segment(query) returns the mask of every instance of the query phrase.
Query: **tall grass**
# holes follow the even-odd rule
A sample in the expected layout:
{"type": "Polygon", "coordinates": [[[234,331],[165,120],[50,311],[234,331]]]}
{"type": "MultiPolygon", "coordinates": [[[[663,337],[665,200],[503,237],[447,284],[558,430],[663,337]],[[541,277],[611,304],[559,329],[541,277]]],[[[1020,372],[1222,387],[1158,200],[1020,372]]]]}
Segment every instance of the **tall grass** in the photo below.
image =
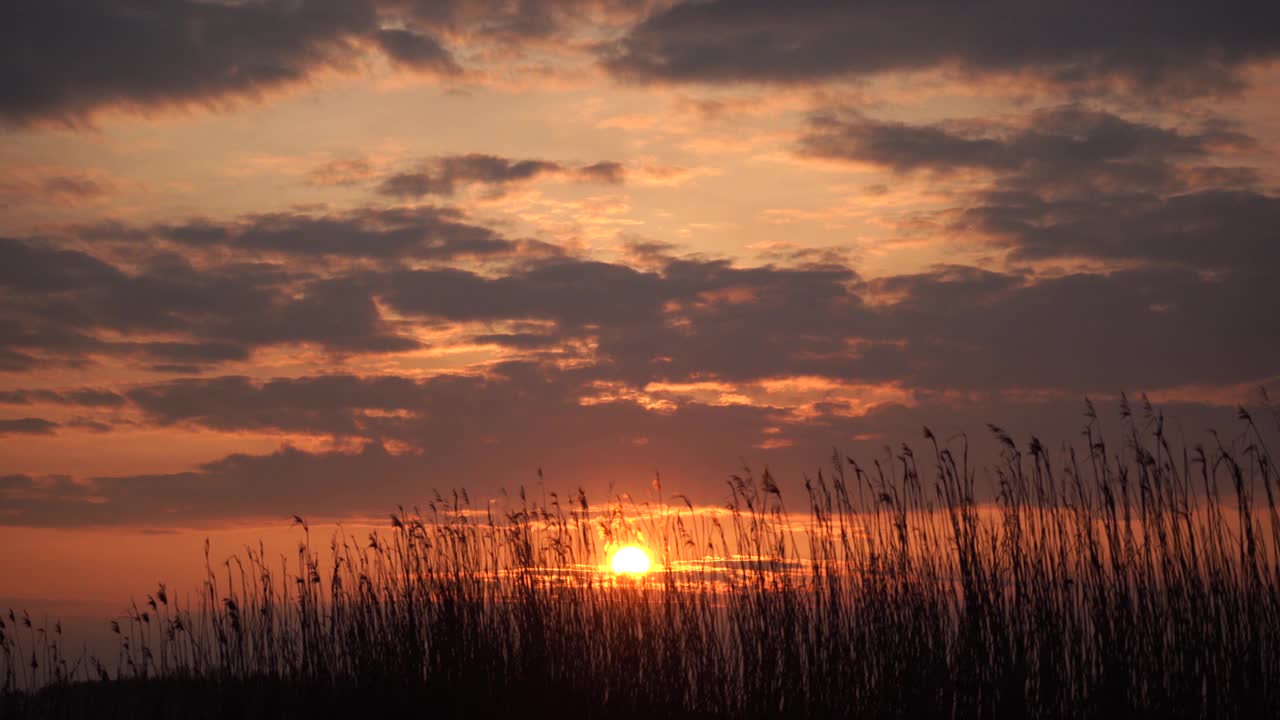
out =
{"type": "Polygon", "coordinates": [[[180,608],[162,585],[121,624],[118,657],[66,659],[52,633],[10,612],[0,638],[0,670],[14,714],[110,707],[203,709],[210,714],[276,714],[416,699],[419,708],[443,715],[503,712],[581,716],[820,717],[1280,717],[1280,477],[1251,415],[1241,410],[1241,435],[1186,448],[1167,437],[1162,416],[1145,403],[1136,414],[1122,404],[1124,442],[1108,444],[1089,405],[1082,449],[1051,453],[1034,437],[1024,447],[993,426],[1002,458],[979,474],[963,437],[941,440],[925,429],[923,452],[905,446],[868,466],[834,456],[830,468],[805,479],[807,507],[790,508],[771,474],[732,476],[719,513],[697,508],[679,495],[633,504],[622,497],[593,508],[582,493],[473,504],[464,490],[390,517],[390,528],[359,539],[340,533],[318,549],[302,517],[297,554],[273,559],[260,547],[214,565],[206,548],[207,579],[198,599],[180,608]],[[610,549],[633,541],[651,549],[660,569],[642,579],[615,577],[601,568],[610,549]],[[31,685],[47,686],[39,693],[12,692],[31,685]]]}

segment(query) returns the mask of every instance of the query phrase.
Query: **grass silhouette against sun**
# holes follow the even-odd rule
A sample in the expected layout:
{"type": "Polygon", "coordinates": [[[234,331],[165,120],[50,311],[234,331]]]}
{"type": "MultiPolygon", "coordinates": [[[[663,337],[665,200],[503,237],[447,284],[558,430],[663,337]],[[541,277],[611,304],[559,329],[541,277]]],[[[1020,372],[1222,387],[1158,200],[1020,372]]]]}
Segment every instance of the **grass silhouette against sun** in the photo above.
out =
{"type": "Polygon", "coordinates": [[[1034,437],[1024,446],[992,427],[1003,456],[983,472],[971,466],[964,437],[942,442],[926,429],[924,456],[907,446],[868,467],[837,455],[830,468],[805,479],[807,509],[793,514],[770,473],[732,476],[724,509],[707,513],[678,496],[592,507],[583,494],[533,503],[521,493],[505,511],[473,506],[464,490],[392,516],[389,530],[358,538],[338,533],[321,552],[303,519],[297,556],[276,562],[256,548],[215,565],[206,553],[208,579],[193,606],[179,606],[163,587],[121,624],[117,658],[69,660],[51,632],[8,614],[0,641],[6,717],[115,712],[164,717],[366,712],[408,701],[437,715],[523,714],[598,717],[1255,717],[1280,715],[1280,478],[1253,417],[1242,410],[1239,435],[1184,447],[1166,435],[1164,418],[1145,402],[1136,414],[1122,403],[1122,442],[1111,445],[1089,405],[1084,448],[1051,453],[1034,437]]]}

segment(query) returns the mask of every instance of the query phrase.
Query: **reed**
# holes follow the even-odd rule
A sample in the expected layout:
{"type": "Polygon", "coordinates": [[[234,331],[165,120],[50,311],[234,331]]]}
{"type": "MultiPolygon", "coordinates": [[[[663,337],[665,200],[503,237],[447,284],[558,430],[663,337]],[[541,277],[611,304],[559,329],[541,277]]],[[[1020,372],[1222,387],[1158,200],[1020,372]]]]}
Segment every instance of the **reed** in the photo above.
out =
{"type": "Polygon", "coordinates": [[[926,428],[920,450],[905,445],[866,466],[840,456],[805,482],[805,506],[790,508],[769,471],[732,476],[724,508],[702,509],[656,485],[648,502],[619,497],[593,507],[583,493],[473,504],[464,490],[391,515],[387,529],[359,538],[340,532],[319,548],[301,516],[297,553],[271,559],[260,545],[216,564],[206,549],[207,580],[197,598],[181,606],[162,585],[116,627],[121,641],[116,658],[67,658],[53,630],[11,611],[0,630],[0,675],[10,716],[138,711],[154,716],[366,713],[412,701],[422,711],[443,715],[550,714],[592,717],[1259,717],[1280,715],[1280,478],[1253,417],[1242,409],[1237,439],[1185,446],[1166,435],[1163,416],[1143,400],[1137,412],[1122,403],[1122,441],[1109,443],[1090,404],[1081,448],[1052,453],[1035,437],[1023,446],[994,426],[1002,457],[981,470],[971,465],[966,438],[938,439],[926,428]],[[659,570],[637,580],[603,570],[608,551],[627,542],[650,547],[659,570]]]}

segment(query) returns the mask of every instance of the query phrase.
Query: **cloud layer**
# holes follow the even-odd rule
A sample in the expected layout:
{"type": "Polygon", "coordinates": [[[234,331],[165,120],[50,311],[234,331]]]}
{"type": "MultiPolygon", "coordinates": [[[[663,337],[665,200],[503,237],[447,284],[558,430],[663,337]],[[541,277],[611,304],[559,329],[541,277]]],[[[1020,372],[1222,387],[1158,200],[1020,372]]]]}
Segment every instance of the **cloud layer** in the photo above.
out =
{"type": "Polygon", "coordinates": [[[737,81],[795,83],[948,67],[977,74],[1029,75],[1050,84],[1087,91],[1126,88],[1173,95],[1232,90],[1239,86],[1239,70],[1250,63],[1273,59],[1280,50],[1280,17],[1273,6],[1244,0],[1216,5],[1210,13],[1197,3],[1004,2],[953,3],[924,1],[835,3],[811,0],[781,4],[758,0],[749,1],[682,1],[640,23],[606,53],[606,66],[620,77],[654,81],[711,82],[737,81]]]}
{"type": "Polygon", "coordinates": [[[925,423],[947,438],[970,431],[977,459],[1000,450],[976,438],[986,421],[1064,441],[1079,433],[1081,399],[1144,391],[1183,419],[1188,436],[1231,420],[1233,405],[1280,381],[1280,329],[1271,311],[1280,259],[1280,191],[1274,107],[1280,16],[1268,3],[1013,3],[607,0],[98,0],[18,1],[0,12],[0,181],[0,524],[177,526],[304,513],[372,515],[456,485],[482,496],[545,476],[556,486],[605,496],[660,472],[702,502],[717,503],[720,479],[743,463],[769,465],[795,485],[835,449],[868,454],[916,437],[925,423]]]}

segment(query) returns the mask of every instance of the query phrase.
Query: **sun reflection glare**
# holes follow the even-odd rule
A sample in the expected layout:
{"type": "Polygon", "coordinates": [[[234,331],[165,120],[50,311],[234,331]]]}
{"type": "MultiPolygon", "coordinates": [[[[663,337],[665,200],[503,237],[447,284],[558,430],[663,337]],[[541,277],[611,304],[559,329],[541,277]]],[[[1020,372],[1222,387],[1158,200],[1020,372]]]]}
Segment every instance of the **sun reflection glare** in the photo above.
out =
{"type": "Polygon", "coordinates": [[[620,548],[614,552],[610,559],[610,566],[614,573],[619,574],[642,575],[650,570],[652,562],[648,552],[644,548],[633,545],[629,545],[620,548]]]}

